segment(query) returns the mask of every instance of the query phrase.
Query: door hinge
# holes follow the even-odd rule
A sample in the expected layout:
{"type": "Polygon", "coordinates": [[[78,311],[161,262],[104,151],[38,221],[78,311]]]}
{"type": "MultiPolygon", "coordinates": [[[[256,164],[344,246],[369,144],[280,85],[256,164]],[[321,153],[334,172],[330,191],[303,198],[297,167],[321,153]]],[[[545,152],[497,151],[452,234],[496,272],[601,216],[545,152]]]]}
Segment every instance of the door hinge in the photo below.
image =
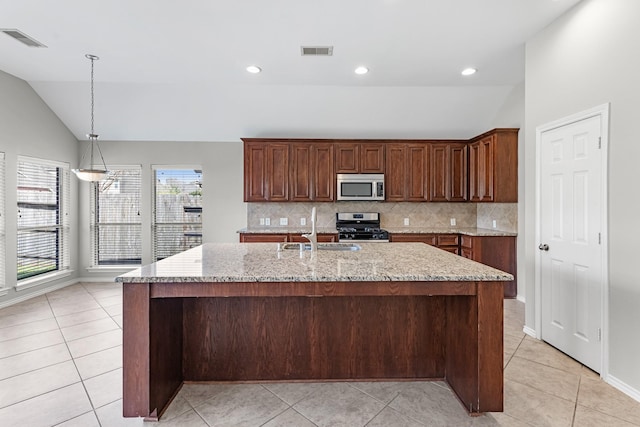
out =
{"type": "Polygon", "coordinates": [[[602,139],[601,137],[598,137],[598,148],[601,149],[601,145],[602,139]]]}
{"type": "Polygon", "coordinates": [[[601,233],[598,233],[598,243],[600,246],[601,242],[601,233]]]}
{"type": "Polygon", "coordinates": [[[597,332],[598,336],[598,341],[601,342],[602,340],[602,332],[601,328],[598,328],[597,332]]]}

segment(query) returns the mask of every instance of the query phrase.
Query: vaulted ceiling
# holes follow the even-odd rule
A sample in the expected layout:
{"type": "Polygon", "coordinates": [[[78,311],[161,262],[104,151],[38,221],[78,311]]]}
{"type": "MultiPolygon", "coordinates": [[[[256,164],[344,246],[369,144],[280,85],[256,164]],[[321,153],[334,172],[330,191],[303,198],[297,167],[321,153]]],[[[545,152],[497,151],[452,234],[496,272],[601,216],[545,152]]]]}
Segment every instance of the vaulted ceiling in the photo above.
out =
{"type": "Polygon", "coordinates": [[[90,62],[83,56],[88,53],[101,57],[95,64],[96,132],[105,140],[235,141],[244,136],[332,137],[468,137],[485,130],[514,87],[524,80],[524,43],[580,0],[108,0],[0,0],[0,29],[17,29],[48,47],[30,48],[0,33],[0,70],[27,81],[79,140],[89,131],[89,88],[90,62]],[[301,46],[333,46],[333,56],[301,56],[301,46]],[[460,72],[467,67],[478,68],[477,74],[465,78],[460,72]],[[263,72],[252,75],[245,70],[248,65],[258,65],[263,72]],[[365,75],[354,74],[355,67],[363,65],[371,70],[365,75]]]}

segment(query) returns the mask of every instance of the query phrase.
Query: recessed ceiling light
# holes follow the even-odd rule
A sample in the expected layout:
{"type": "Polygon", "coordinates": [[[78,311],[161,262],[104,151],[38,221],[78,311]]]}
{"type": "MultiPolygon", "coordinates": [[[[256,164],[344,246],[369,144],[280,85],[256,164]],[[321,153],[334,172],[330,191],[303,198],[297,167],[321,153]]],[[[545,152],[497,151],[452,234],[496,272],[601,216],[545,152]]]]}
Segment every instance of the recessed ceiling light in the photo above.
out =
{"type": "Polygon", "coordinates": [[[253,65],[249,66],[246,69],[247,72],[255,74],[259,73],[262,71],[260,67],[253,65]]]}
{"type": "Polygon", "coordinates": [[[356,68],[354,72],[357,74],[362,75],[368,73],[369,69],[368,68],[363,66],[360,66],[356,68]]]}
{"type": "Polygon", "coordinates": [[[460,73],[464,76],[469,76],[475,74],[477,71],[477,69],[473,68],[466,68],[460,73]]]}

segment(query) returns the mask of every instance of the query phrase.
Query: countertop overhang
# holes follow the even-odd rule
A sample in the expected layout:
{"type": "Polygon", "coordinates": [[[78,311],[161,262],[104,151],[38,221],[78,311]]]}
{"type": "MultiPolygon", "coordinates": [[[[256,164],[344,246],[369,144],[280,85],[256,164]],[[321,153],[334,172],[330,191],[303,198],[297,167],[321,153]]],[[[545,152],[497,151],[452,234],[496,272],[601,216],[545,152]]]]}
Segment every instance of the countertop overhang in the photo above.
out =
{"type": "Polygon", "coordinates": [[[206,243],[200,246],[117,277],[116,281],[126,283],[214,283],[301,282],[449,282],[506,281],[513,280],[513,275],[422,243],[362,243],[359,251],[319,251],[315,254],[308,251],[288,250],[277,251],[277,243],[206,243]]]}

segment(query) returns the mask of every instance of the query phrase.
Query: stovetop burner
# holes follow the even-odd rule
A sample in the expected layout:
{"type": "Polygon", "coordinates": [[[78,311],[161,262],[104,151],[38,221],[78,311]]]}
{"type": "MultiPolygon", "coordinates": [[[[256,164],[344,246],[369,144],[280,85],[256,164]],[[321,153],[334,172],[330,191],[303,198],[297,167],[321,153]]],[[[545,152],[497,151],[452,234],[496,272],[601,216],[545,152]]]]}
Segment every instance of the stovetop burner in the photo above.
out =
{"type": "Polygon", "coordinates": [[[354,241],[363,242],[371,241],[378,242],[389,242],[388,232],[380,228],[380,213],[336,213],[336,226],[339,236],[339,242],[343,242],[347,241],[354,242],[354,241]]]}

